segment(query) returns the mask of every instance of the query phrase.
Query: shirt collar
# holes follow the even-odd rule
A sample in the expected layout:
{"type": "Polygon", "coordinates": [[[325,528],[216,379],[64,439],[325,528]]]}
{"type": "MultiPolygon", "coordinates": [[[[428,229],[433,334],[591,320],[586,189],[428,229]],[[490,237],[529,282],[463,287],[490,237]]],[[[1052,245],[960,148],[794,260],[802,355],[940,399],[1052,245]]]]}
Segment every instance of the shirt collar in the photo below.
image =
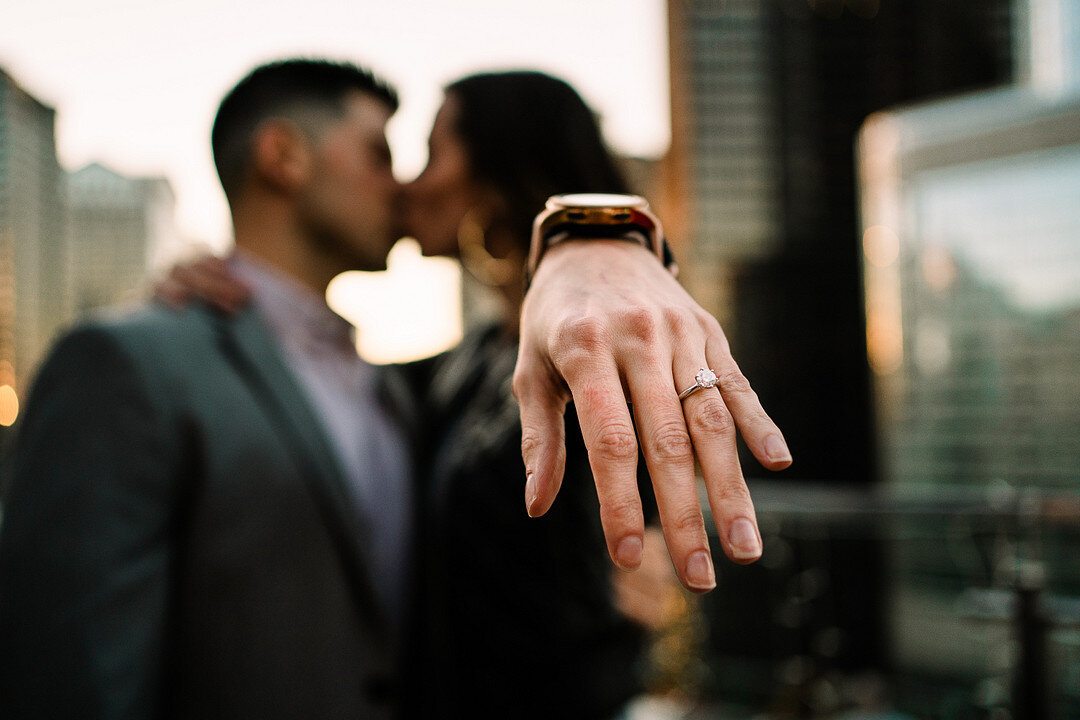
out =
{"type": "Polygon", "coordinates": [[[230,270],[251,288],[254,306],[274,332],[285,342],[300,345],[306,349],[325,349],[346,350],[355,355],[355,327],[328,307],[323,296],[304,286],[291,277],[251,254],[237,249],[228,262],[230,270]]]}

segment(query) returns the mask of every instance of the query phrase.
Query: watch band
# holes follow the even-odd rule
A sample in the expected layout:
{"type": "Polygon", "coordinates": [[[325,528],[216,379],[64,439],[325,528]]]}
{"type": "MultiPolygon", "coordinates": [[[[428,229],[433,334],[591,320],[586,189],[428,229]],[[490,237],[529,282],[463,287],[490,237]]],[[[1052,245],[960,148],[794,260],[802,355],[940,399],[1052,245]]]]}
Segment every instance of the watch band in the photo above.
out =
{"type": "Polygon", "coordinates": [[[569,239],[620,239],[637,243],[653,252],[666,266],[675,271],[673,258],[664,238],[660,221],[651,211],[645,198],[633,195],[598,194],[553,195],[547,202],[545,209],[535,218],[526,271],[526,289],[545,251],[552,246],[569,239]]]}

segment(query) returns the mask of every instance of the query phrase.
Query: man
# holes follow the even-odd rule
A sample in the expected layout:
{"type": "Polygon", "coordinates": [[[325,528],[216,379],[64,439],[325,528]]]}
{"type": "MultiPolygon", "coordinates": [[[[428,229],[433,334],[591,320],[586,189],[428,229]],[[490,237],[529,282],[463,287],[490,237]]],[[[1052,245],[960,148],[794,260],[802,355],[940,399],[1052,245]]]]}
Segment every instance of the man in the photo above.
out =
{"type": "MultiPolygon", "coordinates": [[[[388,87],[356,67],[317,61],[286,61],[257,68],[224,98],[213,130],[214,159],[232,211],[237,254],[230,267],[254,288],[254,305],[227,317],[194,305],[179,313],[152,308],[123,319],[91,323],[63,339],[42,370],[24,417],[0,530],[0,695],[6,717],[384,717],[391,714],[400,603],[411,527],[402,432],[383,405],[370,369],[348,352],[348,329],[321,301],[329,279],[348,269],[379,270],[396,235],[396,193],[384,130],[397,102],[388,87]]],[[[712,586],[712,568],[693,481],[693,452],[696,445],[727,552],[741,562],[757,558],[761,545],[734,451],[732,413],[752,449],[764,460],[778,433],[742,382],[717,328],[643,249],[614,241],[560,244],[539,266],[522,321],[522,352],[515,384],[521,398],[530,513],[543,513],[559,488],[562,408],[573,395],[587,442],[602,466],[597,478],[612,557],[625,569],[640,564],[642,527],[633,466],[637,453],[621,384],[625,381],[636,411],[674,561],[684,583],[702,591],[712,586]],[[726,406],[718,391],[697,392],[682,407],[668,386],[708,361],[730,384],[726,406]]]]}

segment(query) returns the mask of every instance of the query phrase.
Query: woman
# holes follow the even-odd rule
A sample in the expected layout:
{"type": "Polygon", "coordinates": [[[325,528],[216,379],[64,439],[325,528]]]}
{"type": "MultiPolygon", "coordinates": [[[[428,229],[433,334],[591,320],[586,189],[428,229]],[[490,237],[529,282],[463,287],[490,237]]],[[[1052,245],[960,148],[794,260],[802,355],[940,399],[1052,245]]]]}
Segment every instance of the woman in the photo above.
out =
{"type": "Polygon", "coordinates": [[[610,566],[600,528],[596,497],[583,446],[569,446],[566,479],[553,508],[542,518],[529,519],[521,503],[524,473],[520,450],[520,421],[510,385],[517,352],[517,324],[523,292],[523,270],[533,219],[550,195],[566,192],[629,192],[625,180],[604,145],[593,113],[568,84],[535,71],[473,75],[449,85],[431,131],[428,166],[405,190],[407,230],[428,256],[457,256],[467,270],[498,293],[504,310],[498,322],[470,332],[460,346],[418,367],[430,424],[424,436],[437,439],[419,472],[427,487],[420,544],[423,568],[420,658],[416,675],[425,684],[410,696],[424,700],[417,715],[611,718],[640,690],[642,632],[615,607],[610,566]]]}

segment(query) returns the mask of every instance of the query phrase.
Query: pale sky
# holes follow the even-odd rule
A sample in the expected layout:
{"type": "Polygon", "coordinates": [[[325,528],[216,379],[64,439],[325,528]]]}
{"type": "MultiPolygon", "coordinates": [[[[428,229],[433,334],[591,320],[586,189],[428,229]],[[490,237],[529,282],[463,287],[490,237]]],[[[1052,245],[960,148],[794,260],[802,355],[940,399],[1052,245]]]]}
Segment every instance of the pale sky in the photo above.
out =
{"type": "MultiPolygon", "coordinates": [[[[641,156],[660,156],[670,142],[666,13],[666,0],[228,0],[0,0],[0,64],[29,92],[57,110],[57,144],[61,164],[71,171],[95,160],[128,175],[165,175],[174,187],[179,232],[220,252],[229,246],[228,212],[214,173],[208,134],[219,98],[255,64],[292,55],[324,56],[368,65],[398,88],[403,102],[389,129],[397,174],[405,181],[418,173],[426,160],[426,136],[446,83],[470,72],[533,67],[569,80],[601,117],[606,138],[617,152],[641,156]]],[[[414,248],[403,244],[392,254],[390,272],[378,278],[349,272],[331,286],[330,305],[361,328],[361,353],[375,361],[403,360],[443,349],[460,337],[457,267],[447,261],[420,261],[414,248]]]]}
{"type": "Polygon", "coordinates": [[[423,166],[427,131],[445,83],[468,72],[486,69],[539,68],[569,80],[602,116],[606,135],[615,150],[638,155],[661,155],[669,141],[665,0],[303,0],[7,0],[0,21],[0,64],[30,92],[58,110],[57,140],[61,163],[70,170],[96,159],[126,174],[165,174],[175,186],[179,224],[183,234],[219,245],[227,236],[227,211],[213,172],[208,139],[213,113],[222,94],[252,66],[268,59],[297,54],[329,56],[367,64],[398,87],[404,103],[390,130],[398,175],[407,180],[423,166]]]}

